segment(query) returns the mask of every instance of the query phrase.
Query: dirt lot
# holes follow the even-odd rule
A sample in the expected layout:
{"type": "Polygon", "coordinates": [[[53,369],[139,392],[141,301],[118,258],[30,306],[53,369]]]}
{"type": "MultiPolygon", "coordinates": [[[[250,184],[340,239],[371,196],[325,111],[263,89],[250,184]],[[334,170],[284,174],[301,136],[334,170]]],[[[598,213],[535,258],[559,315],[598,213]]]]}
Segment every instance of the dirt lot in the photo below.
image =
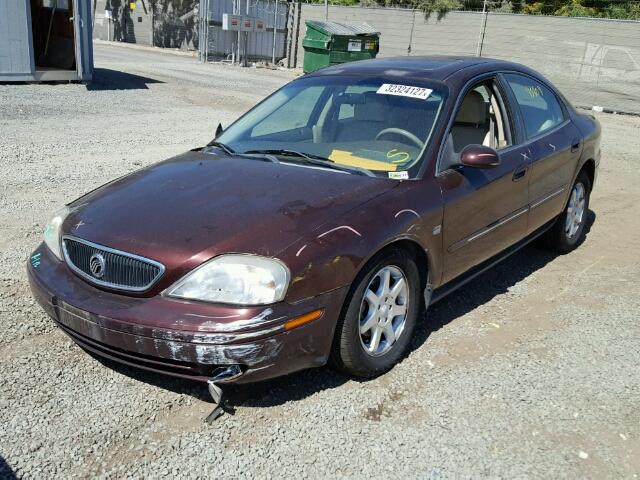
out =
{"type": "Polygon", "coordinates": [[[52,478],[58,476],[157,477],[167,475],[245,477],[324,476],[406,478],[636,478],[640,472],[640,178],[640,118],[602,114],[604,158],[592,200],[592,224],[585,243],[573,254],[557,257],[532,245],[434,307],[418,330],[410,356],[388,374],[366,383],[347,379],[328,369],[309,371],[267,383],[234,389],[232,399],[238,411],[208,426],[201,421],[211,409],[205,387],[98,362],[81,350],[54,326],[30,297],[24,267],[29,252],[39,243],[44,222],[58,206],[115,177],[206,142],[220,120],[225,124],[292,77],[292,73],[197,64],[193,58],[101,45],[96,46],[97,81],[88,88],[81,85],[0,85],[0,475],[52,478]]]}

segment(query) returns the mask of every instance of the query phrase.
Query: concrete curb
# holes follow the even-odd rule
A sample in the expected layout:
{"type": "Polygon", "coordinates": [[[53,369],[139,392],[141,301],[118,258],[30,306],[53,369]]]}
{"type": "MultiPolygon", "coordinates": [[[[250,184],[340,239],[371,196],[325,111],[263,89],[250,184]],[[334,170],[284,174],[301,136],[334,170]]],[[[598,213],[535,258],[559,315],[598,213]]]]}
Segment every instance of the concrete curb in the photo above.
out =
{"type": "Polygon", "coordinates": [[[93,39],[94,44],[114,46],[118,47],[151,52],[181,56],[185,56],[194,58],[198,56],[196,51],[187,51],[178,49],[157,47],[121,42],[108,41],[97,39],[93,39]]]}
{"type": "MultiPolygon", "coordinates": [[[[112,46],[123,48],[156,53],[173,55],[193,58],[197,58],[197,51],[184,51],[184,50],[150,46],[121,42],[107,41],[99,39],[93,39],[94,44],[112,46]]],[[[289,69],[285,67],[276,67],[259,64],[255,64],[246,68],[256,68],[277,71],[292,72],[296,76],[300,76],[304,74],[301,68],[293,68],[289,69]]],[[[219,64],[222,62],[208,62],[208,64],[219,64]]],[[[227,64],[228,66],[241,68],[237,65],[233,65],[227,64]]]]}

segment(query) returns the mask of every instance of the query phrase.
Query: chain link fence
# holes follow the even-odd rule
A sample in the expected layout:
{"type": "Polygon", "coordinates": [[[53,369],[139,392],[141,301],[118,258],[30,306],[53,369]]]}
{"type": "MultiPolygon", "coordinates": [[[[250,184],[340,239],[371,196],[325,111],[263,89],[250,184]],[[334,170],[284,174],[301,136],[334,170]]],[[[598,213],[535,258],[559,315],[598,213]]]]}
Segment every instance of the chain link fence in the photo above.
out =
{"type": "Polygon", "coordinates": [[[177,48],[198,51],[201,60],[209,61],[246,60],[252,62],[264,61],[275,62],[287,57],[290,43],[290,26],[295,20],[293,16],[295,5],[290,2],[274,0],[94,0],[93,25],[94,38],[168,48],[177,48]],[[250,32],[246,34],[222,30],[222,14],[233,12],[262,19],[266,28],[264,32],[250,32]]]}
{"type": "Polygon", "coordinates": [[[293,10],[290,2],[275,0],[201,0],[200,10],[202,14],[200,17],[201,25],[200,29],[203,40],[200,47],[200,59],[204,61],[219,60],[234,62],[250,63],[263,61],[275,63],[287,56],[289,26],[292,21],[291,14],[293,10]],[[264,22],[265,31],[244,32],[226,31],[222,29],[222,19],[224,13],[237,14],[260,19],[264,22]]]}
{"type": "MultiPolygon", "coordinates": [[[[507,13],[517,7],[514,3],[486,1],[478,9],[468,8],[462,11],[452,11],[438,21],[436,13],[427,19],[421,10],[377,7],[350,7],[329,5],[327,19],[340,22],[367,22],[381,32],[379,56],[426,55],[478,55],[523,63],[537,70],[555,83],[575,105],[588,108],[597,107],[612,111],[640,114],[640,21],[582,17],[568,17],[507,13]]],[[[305,20],[325,20],[325,6],[316,4],[303,4],[298,42],[302,43],[305,20]]]]}

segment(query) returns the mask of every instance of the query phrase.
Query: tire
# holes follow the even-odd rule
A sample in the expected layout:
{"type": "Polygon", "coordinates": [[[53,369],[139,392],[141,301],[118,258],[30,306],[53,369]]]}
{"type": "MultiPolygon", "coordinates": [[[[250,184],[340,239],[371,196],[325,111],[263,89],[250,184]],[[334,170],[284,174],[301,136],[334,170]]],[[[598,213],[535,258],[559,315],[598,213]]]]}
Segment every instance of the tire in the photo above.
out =
{"type": "Polygon", "coordinates": [[[572,187],[565,208],[549,231],[545,235],[544,239],[547,247],[561,254],[567,253],[575,249],[583,242],[586,236],[585,229],[588,213],[591,185],[589,178],[585,172],[581,171],[572,187]]]}
{"type": "Polygon", "coordinates": [[[353,283],[352,289],[345,302],[342,315],[337,325],[331,356],[332,364],[344,373],[357,377],[369,378],[377,376],[391,369],[404,355],[409,344],[421,306],[420,275],[414,259],[405,250],[391,250],[374,257],[366,266],[353,283]],[[387,272],[389,281],[387,291],[383,288],[387,272]]]}

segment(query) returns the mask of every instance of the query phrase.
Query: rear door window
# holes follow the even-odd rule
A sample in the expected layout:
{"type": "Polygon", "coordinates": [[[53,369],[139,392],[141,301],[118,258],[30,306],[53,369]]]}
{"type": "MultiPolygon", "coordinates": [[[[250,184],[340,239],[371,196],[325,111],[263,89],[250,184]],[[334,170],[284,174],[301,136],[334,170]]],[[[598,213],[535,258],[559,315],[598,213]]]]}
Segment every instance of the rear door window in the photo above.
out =
{"type": "Polygon", "coordinates": [[[511,89],[519,106],[524,121],[526,133],[528,138],[534,137],[552,129],[564,121],[564,113],[559,101],[556,96],[548,87],[530,77],[516,74],[505,74],[504,77],[511,89]]]}

